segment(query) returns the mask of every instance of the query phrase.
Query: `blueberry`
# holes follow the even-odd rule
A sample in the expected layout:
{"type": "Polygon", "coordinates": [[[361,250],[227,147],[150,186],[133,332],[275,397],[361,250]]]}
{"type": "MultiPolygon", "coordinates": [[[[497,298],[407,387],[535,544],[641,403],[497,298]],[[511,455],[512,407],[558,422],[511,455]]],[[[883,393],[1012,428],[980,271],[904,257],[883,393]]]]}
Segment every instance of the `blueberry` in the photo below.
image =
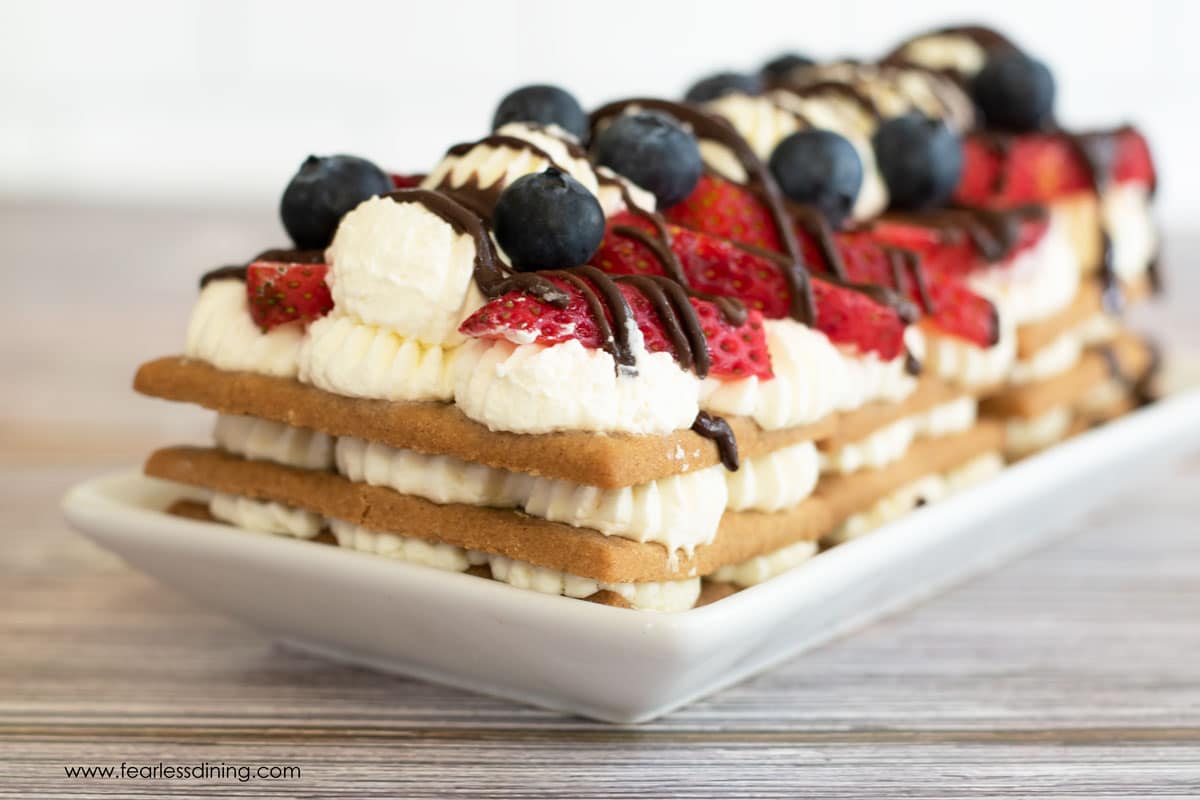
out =
{"type": "Polygon", "coordinates": [[[573,95],[561,88],[551,85],[530,85],[516,89],[503,98],[495,112],[492,123],[493,130],[511,122],[522,122],[548,125],[553,124],[572,134],[581,142],[585,141],[589,132],[589,121],[587,115],[573,95]]]}
{"type": "Polygon", "coordinates": [[[993,55],[971,82],[971,95],[984,116],[989,127],[1017,131],[1037,130],[1050,119],[1055,96],[1055,84],[1053,76],[1045,64],[1016,51],[993,55]]]}
{"type": "Polygon", "coordinates": [[[733,72],[722,72],[703,78],[692,85],[685,94],[685,100],[689,102],[701,103],[713,100],[727,93],[739,92],[752,95],[760,92],[762,88],[761,81],[758,76],[733,72]]]}
{"type": "Polygon", "coordinates": [[[525,175],[513,182],[501,193],[493,211],[493,226],[497,241],[516,269],[522,271],[565,268],[586,264],[598,248],[605,234],[605,216],[597,198],[573,177],[551,166],[541,173],[525,175]]]}
{"type": "Polygon", "coordinates": [[[761,71],[762,76],[769,81],[782,81],[787,79],[793,71],[803,67],[813,66],[815,62],[809,57],[794,53],[787,53],[780,55],[764,64],[761,71]]]}
{"type": "Polygon", "coordinates": [[[659,209],[676,204],[690,195],[701,175],[703,164],[695,137],[670,116],[659,111],[641,111],[618,116],[594,140],[593,157],[599,165],[608,167],[655,195],[659,209]]]}
{"type": "Polygon", "coordinates": [[[942,205],[954,191],[962,172],[963,160],[961,141],[943,122],[914,113],[887,120],[875,131],[873,145],[879,169],[887,186],[893,209],[918,210],[942,205]]]}
{"type": "Polygon", "coordinates": [[[778,144],[769,159],[769,167],[785,195],[792,200],[818,208],[834,227],[838,227],[851,210],[863,181],[863,165],[857,151],[847,139],[831,131],[813,129],[793,133],[778,144]]]}
{"type": "Polygon", "coordinates": [[[309,156],[289,183],[281,199],[280,212],[284,227],[298,249],[305,250],[323,249],[329,245],[343,216],[369,197],[393,191],[390,177],[370,161],[350,155],[335,155],[325,157],[309,156]]]}

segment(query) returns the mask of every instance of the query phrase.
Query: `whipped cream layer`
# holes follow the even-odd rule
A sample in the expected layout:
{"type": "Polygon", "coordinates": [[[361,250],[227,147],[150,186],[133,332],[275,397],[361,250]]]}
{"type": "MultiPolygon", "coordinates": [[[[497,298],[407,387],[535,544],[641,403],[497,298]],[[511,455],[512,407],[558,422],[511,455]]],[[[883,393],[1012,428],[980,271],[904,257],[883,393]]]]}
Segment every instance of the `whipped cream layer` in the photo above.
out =
{"type": "Polygon", "coordinates": [[[345,396],[402,401],[450,401],[453,397],[453,363],[459,347],[425,343],[417,339],[404,337],[389,329],[360,322],[336,311],[311,324],[299,356],[299,379],[327,391],[345,396]]]}
{"type": "Polygon", "coordinates": [[[927,359],[925,363],[926,370],[948,382],[969,389],[996,386],[1005,381],[1016,359],[1017,344],[1015,326],[1007,306],[997,298],[990,297],[996,308],[999,335],[996,343],[989,347],[981,347],[964,339],[934,332],[927,332],[927,359]]]}
{"type": "Polygon", "coordinates": [[[755,377],[721,382],[711,378],[702,381],[700,406],[713,413],[753,418],[763,429],[773,430],[813,423],[851,403],[850,357],[834,346],[823,333],[789,319],[763,321],[774,377],[766,381],[755,377]]]}
{"type": "Polygon", "coordinates": [[[966,396],[941,404],[916,417],[919,435],[929,437],[947,436],[966,431],[974,426],[978,418],[978,400],[972,396],[966,396]]]}
{"type": "Polygon", "coordinates": [[[1149,189],[1145,184],[1134,182],[1115,183],[1101,194],[1101,213],[1104,224],[1111,237],[1113,271],[1122,281],[1131,282],[1144,275],[1156,257],[1160,246],[1159,235],[1153,217],[1149,189]]]}
{"type": "Polygon", "coordinates": [[[863,469],[878,469],[900,460],[908,450],[917,435],[918,427],[917,417],[908,417],[894,422],[876,431],[859,441],[847,444],[832,452],[821,454],[821,471],[825,474],[851,474],[863,469]]]}
{"type": "Polygon", "coordinates": [[[818,543],[814,541],[800,541],[774,551],[737,564],[722,567],[707,578],[715,582],[730,583],[742,588],[746,588],[762,583],[787,571],[811,559],[818,552],[818,543]]]}
{"type": "Polygon", "coordinates": [[[1067,330],[1028,358],[1018,360],[1013,364],[1009,378],[1010,383],[1021,385],[1033,383],[1065,373],[1077,365],[1084,352],[1084,344],[1082,338],[1076,330],[1067,330]]]}
{"type": "Polygon", "coordinates": [[[488,565],[493,579],[524,589],[576,598],[585,598],[602,591],[611,591],[621,596],[635,609],[670,612],[687,610],[694,605],[699,595],[700,578],[677,581],[611,584],[536,566],[530,563],[441,543],[432,543],[416,538],[374,531],[331,518],[330,526],[341,547],[449,571],[462,572],[473,566],[488,565]]]}
{"type": "Polygon", "coordinates": [[[185,353],[188,357],[204,361],[221,370],[251,372],[280,377],[294,377],[298,370],[298,358],[304,331],[300,322],[282,325],[263,333],[250,315],[245,283],[237,279],[212,280],[203,287],[192,312],[186,336],[185,353]]]}
{"type": "MultiPolygon", "coordinates": [[[[822,332],[789,319],[764,320],[764,325],[774,378],[765,381],[754,377],[731,381],[704,380],[701,387],[700,407],[715,414],[749,417],[765,430],[776,430],[814,423],[837,411],[851,411],[876,400],[897,401],[904,399],[916,388],[916,378],[907,372],[904,356],[885,361],[872,353],[863,354],[852,348],[834,345],[822,332]]],[[[919,330],[911,327],[904,332],[908,351],[920,360],[924,352],[924,340],[919,330]]]]}
{"type": "Polygon", "coordinates": [[[631,320],[629,333],[636,364],[636,375],[624,370],[618,373],[613,357],[603,350],[586,348],[575,339],[550,346],[477,340],[464,345],[456,358],[454,393],[455,404],[469,417],[492,429],[522,433],[544,433],[566,430],[582,430],[639,434],[661,434],[690,427],[699,411],[700,381],[693,373],[683,370],[668,352],[647,353],[641,333],[631,320]]]}
{"type": "Polygon", "coordinates": [[[318,535],[324,526],[324,521],[321,516],[308,511],[269,501],[256,500],[242,496],[220,493],[215,493],[209,501],[209,511],[214,518],[247,530],[310,539],[318,535]]]}
{"type": "Polygon", "coordinates": [[[1020,325],[1045,319],[1067,308],[1074,299],[1080,285],[1081,267],[1060,215],[1052,215],[1048,230],[1037,243],[1013,256],[1008,262],[981,270],[970,276],[971,287],[989,297],[998,298],[1009,312],[1014,325],[1020,325]]]}
{"type": "MultiPolygon", "coordinates": [[[[886,186],[878,169],[870,139],[872,128],[864,123],[858,114],[848,112],[833,99],[825,97],[801,97],[785,92],[773,92],[767,95],[754,96],[738,93],[728,93],[706,104],[706,109],[726,119],[748,143],[757,156],[765,162],[779,143],[791,134],[804,129],[821,129],[834,131],[847,139],[858,154],[863,167],[863,182],[850,213],[855,220],[866,220],[882,212],[888,204],[886,186]]],[[[748,178],[741,163],[729,148],[718,142],[702,139],[699,143],[702,157],[708,166],[730,180],[745,183],[748,178]]]]}
{"type": "Polygon", "coordinates": [[[1010,457],[1022,457],[1055,444],[1067,436],[1074,419],[1073,409],[1067,404],[1053,409],[1033,418],[1009,418],[1005,424],[1005,452],[1010,457]]]}
{"type": "Polygon", "coordinates": [[[269,461],[287,466],[317,470],[328,470],[334,466],[334,439],[327,434],[309,429],[293,427],[282,423],[251,416],[218,414],[213,433],[214,441],[221,450],[246,458],[269,461]]]}
{"type": "Polygon", "coordinates": [[[990,452],[976,457],[942,474],[926,475],[898,489],[875,502],[869,508],[852,515],[842,522],[829,538],[830,543],[840,543],[862,536],[906,515],[919,505],[936,502],[952,494],[983,482],[997,474],[1004,468],[1005,461],[998,453],[990,452]]]}
{"type": "Polygon", "coordinates": [[[901,459],[918,436],[933,438],[963,432],[973,427],[977,419],[978,403],[974,397],[967,396],[933,407],[927,411],[900,419],[855,442],[851,442],[829,453],[820,453],[821,469],[824,474],[850,474],[865,469],[880,469],[901,459]]]}
{"type": "Polygon", "coordinates": [[[462,321],[483,304],[483,297],[473,281],[476,247],[472,235],[457,232],[453,226],[418,202],[398,202],[388,197],[372,197],[344,217],[325,256],[331,267],[327,277],[337,312],[363,323],[388,330],[403,338],[434,345],[456,345],[466,338],[457,331],[462,321]]]}
{"type": "Polygon", "coordinates": [[[336,444],[337,470],[351,480],[384,487],[442,504],[453,503],[504,508],[519,508],[533,516],[640,542],[659,542],[672,553],[679,548],[690,554],[696,546],[712,542],[727,502],[725,470],[720,465],[629,487],[611,490],[495,469],[446,456],[424,454],[343,436],[336,444]]]}
{"type": "Polygon", "coordinates": [[[357,525],[330,517],[329,524],[339,546],[345,548],[452,572],[462,572],[473,566],[486,563],[487,555],[456,546],[390,533],[372,531],[357,525]]]}
{"type": "Polygon", "coordinates": [[[422,188],[489,192],[496,196],[513,181],[525,175],[541,172],[552,165],[568,173],[599,199],[599,184],[595,171],[583,152],[571,146],[565,132],[555,126],[545,128],[519,123],[509,123],[496,130],[493,135],[468,148],[456,148],[446,155],[422,182],[422,188]],[[525,146],[518,145],[514,140],[520,140],[525,146]],[[505,137],[499,142],[496,137],[505,137]]]}
{"type": "Polygon", "coordinates": [[[791,508],[806,499],[814,490],[820,475],[820,460],[815,444],[811,442],[802,442],[753,459],[743,459],[737,471],[724,471],[728,492],[727,509],[733,511],[750,510],[764,512],[773,512],[791,508]]]}

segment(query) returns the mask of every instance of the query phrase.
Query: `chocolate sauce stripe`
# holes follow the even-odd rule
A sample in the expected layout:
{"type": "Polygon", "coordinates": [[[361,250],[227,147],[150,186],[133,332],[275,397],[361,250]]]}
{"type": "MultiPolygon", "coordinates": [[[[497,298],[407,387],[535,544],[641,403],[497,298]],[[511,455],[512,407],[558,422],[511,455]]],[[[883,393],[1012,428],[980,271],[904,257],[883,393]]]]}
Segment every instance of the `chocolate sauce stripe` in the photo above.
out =
{"type": "Polygon", "coordinates": [[[665,112],[690,127],[697,138],[708,139],[723,145],[732,151],[747,174],[749,184],[759,191],[771,215],[774,226],[788,256],[793,261],[793,268],[784,271],[791,295],[791,311],[794,318],[808,325],[814,324],[816,311],[807,278],[807,269],[779,188],[765,166],[737,131],[726,121],[692,105],[648,98],[635,98],[607,104],[592,113],[591,118],[593,131],[599,121],[621,113],[627,108],[636,107],[665,112]]]}

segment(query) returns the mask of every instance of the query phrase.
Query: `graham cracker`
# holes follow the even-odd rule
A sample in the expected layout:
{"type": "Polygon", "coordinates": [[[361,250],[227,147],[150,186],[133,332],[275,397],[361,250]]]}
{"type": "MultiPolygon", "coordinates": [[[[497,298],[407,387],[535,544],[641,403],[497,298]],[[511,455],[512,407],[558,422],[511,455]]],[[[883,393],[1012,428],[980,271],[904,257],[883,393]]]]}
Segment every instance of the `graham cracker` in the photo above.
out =
{"type": "Polygon", "coordinates": [[[926,475],[945,472],[987,452],[1002,449],[1004,437],[1002,424],[990,420],[982,420],[969,430],[948,436],[916,440],[902,459],[881,469],[862,470],[849,475],[827,475],[820,479],[814,497],[825,502],[835,526],[857,512],[867,508],[894,491],[926,475]]]}
{"type": "MultiPolygon", "coordinates": [[[[229,524],[212,516],[206,504],[197,501],[184,499],[176,501],[167,509],[167,513],[188,519],[219,524],[229,524]]],[[[628,609],[632,607],[626,599],[619,594],[608,590],[602,590],[582,599],[590,602],[628,609]]],[[[464,573],[487,579],[492,579],[492,572],[487,564],[470,566],[464,573]]],[[[336,539],[329,531],[322,531],[319,535],[305,541],[334,546],[338,546],[336,539]]]]}
{"type": "Polygon", "coordinates": [[[816,540],[832,526],[828,510],[822,500],[812,497],[790,509],[773,513],[748,511],[724,513],[714,542],[698,547],[690,557],[679,551],[672,555],[661,544],[637,542],[530,516],[517,511],[456,504],[441,505],[387,488],[354,483],[336,474],[282,466],[271,462],[248,460],[212,448],[176,447],[156,451],[145,464],[146,475],[263,500],[271,500],[377,530],[488,552],[607,583],[676,580],[710,573],[723,566],[740,562],[802,540],[816,540]]]}
{"type": "Polygon", "coordinates": [[[881,401],[870,403],[858,409],[838,415],[836,432],[818,441],[821,451],[832,452],[845,446],[859,441],[873,433],[901,419],[927,411],[939,405],[956,400],[973,393],[951,385],[935,377],[927,376],[921,378],[912,394],[900,402],[881,401]]]}
{"type": "MultiPolygon", "coordinates": [[[[1094,347],[1083,354],[1079,362],[1067,372],[1033,383],[1009,387],[981,402],[981,412],[996,417],[1018,417],[1028,419],[1040,416],[1056,408],[1073,403],[1090,389],[1112,377],[1110,362],[1094,347]]],[[[1111,349],[1123,373],[1130,375],[1141,375],[1151,365],[1153,354],[1143,341],[1134,334],[1123,332],[1111,343],[1104,346],[1111,349]]]]}
{"type": "MultiPolygon", "coordinates": [[[[222,413],[250,415],[339,436],[351,436],[425,453],[449,455],[486,466],[611,489],[634,485],[720,464],[717,444],[687,429],[660,436],[591,433],[579,431],[543,434],[519,434],[492,430],[468,418],[452,404],[429,402],[400,402],[344,397],[287,378],[220,370],[202,361],[170,356],[140,366],[133,387],[143,394],[174,401],[191,402],[222,413]]],[[[766,432],[749,418],[726,418],[735,434],[742,460],[763,455],[793,444],[831,436],[837,423],[833,416],[810,425],[766,432]]]]}
{"type": "MultiPolygon", "coordinates": [[[[1092,276],[1084,280],[1070,305],[1045,319],[1021,325],[1017,329],[1017,359],[1026,360],[1036,355],[1038,351],[1054,342],[1058,337],[1082,324],[1104,310],[1101,283],[1092,276]]],[[[1135,281],[1122,284],[1122,296],[1130,303],[1142,301],[1152,296],[1153,292],[1149,282],[1144,276],[1135,281]]]]}

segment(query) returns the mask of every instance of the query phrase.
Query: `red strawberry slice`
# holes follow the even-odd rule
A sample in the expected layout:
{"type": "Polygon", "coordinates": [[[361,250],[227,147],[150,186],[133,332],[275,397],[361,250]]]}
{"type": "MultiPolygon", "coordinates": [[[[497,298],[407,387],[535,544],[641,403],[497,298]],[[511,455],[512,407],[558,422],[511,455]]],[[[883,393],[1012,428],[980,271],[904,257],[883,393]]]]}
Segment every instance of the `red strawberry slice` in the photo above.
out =
{"type": "MultiPolygon", "coordinates": [[[[678,260],[692,289],[702,293],[736,298],[766,318],[783,318],[790,314],[791,293],[780,264],[769,254],[745,249],[726,240],[669,224],[672,251],[678,260]]],[[[879,354],[887,360],[903,353],[903,333],[906,324],[896,309],[880,303],[860,292],[814,278],[813,285],[817,314],[816,327],[836,342],[879,354]]],[[[609,232],[591,263],[609,274],[665,274],[662,264],[648,247],[638,240],[615,233],[612,228],[621,224],[648,230],[648,224],[633,215],[623,214],[611,218],[609,232]]]]}
{"type": "Polygon", "coordinates": [[[393,173],[389,175],[395,189],[418,188],[427,176],[423,174],[403,174],[393,173]]]}
{"type": "Polygon", "coordinates": [[[878,240],[875,230],[836,233],[835,239],[850,282],[889,287],[899,292],[925,314],[928,324],[946,334],[963,339],[981,347],[989,347],[995,344],[997,335],[995,307],[989,300],[975,293],[964,281],[962,274],[940,268],[936,260],[940,250],[946,251],[943,261],[947,264],[956,257],[972,263],[976,260],[974,248],[968,241],[965,254],[962,248],[933,248],[935,263],[921,263],[919,272],[904,261],[899,261],[897,270],[887,250],[878,240]]]}
{"type": "Polygon", "coordinates": [[[995,306],[987,299],[975,293],[964,283],[945,275],[930,279],[929,294],[937,312],[926,317],[922,324],[950,336],[968,341],[980,347],[991,347],[999,341],[999,322],[995,306]]]}
{"type": "MultiPolygon", "coordinates": [[[[1027,203],[1047,202],[1073,193],[1089,191],[1093,188],[1087,162],[1077,146],[1066,135],[1037,133],[998,139],[986,135],[969,137],[964,143],[964,171],[954,198],[962,204],[989,207],[1010,207],[1027,203]]],[[[1145,138],[1136,129],[1125,128],[1114,131],[1087,135],[1102,138],[1102,144],[1113,148],[1111,175],[1101,176],[1117,182],[1138,182],[1153,186],[1156,176],[1152,158],[1145,138]]]]}
{"type": "Polygon", "coordinates": [[[703,174],[689,197],[663,212],[666,219],[677,225],[741,243],[777,252],[783,249],[775,224],[768,208],[754,192],[743,186],[709,174],[703,174]]]}
{"type": "Polygon", "coordinates": [[[255,323],[265,332],[278,326],[299,320],[308,323],[325,315],[334,305],[325,279],[329,266],[322,264],[288,263],[255,261],[246,268],[246,287],[250,313],[255,323]]]}
{"type": "MultiPolygon", "coordinates": [[[[551,345],[574,339],[587,348],[598,349],[602,344],[599,328],[583,295],[573,284],[556,277],[547,278],[570,296],[566,307],[556,308],[520,291],[509,292],[488,302],[464,321],[459,330],[464,334],[476,338],[551,345]]],[[[732,380],[754,376],[765,380],[773,377],[761,314],[751,310],[739,326],[727,321],[714,303],[696,298],[689,299],[697,313],[706,341],[711,362],[708,373],[712,377],[732,380]]],[[[651,302],[635,286],[622,282],[617,286],[631,308],[634,320],[643,334],[646,349],[651,352],[674,352],[673,346],[660,317],[651,302]]]]}

